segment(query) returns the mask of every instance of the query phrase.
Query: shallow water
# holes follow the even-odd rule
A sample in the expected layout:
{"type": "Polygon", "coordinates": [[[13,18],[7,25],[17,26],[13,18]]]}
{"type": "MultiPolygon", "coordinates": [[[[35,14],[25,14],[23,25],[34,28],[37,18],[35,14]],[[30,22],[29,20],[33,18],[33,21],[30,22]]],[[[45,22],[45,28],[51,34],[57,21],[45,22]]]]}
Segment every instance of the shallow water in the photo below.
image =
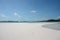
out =
{"type": "Polygon", "coordinates": [[[51,24],[47,24],[42,26],[42,27],[55,30],[59,30],[60,32],[60,23],[55,23],[51,24]]]}

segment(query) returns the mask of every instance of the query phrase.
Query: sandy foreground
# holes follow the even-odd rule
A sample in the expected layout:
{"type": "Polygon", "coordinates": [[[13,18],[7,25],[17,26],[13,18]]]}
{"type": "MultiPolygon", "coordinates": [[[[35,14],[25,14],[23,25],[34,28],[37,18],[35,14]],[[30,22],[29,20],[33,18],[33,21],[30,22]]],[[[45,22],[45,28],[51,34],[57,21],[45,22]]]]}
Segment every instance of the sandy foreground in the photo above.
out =
{"type": "Polygon", "coordinates": [[[0,23],[0,40],[60,40],[60,23],[0,23]],[[49,25],[50,24],[50,25],[49,25]],[[53,27],[53,28],[52,28],[53,27]],[[58,28],[57,27],[58,27],[58,28]],[[57,29],[56,28],[57,28],[57,29]],[[57,30],[58,29],[58,30],[57,30]]]}

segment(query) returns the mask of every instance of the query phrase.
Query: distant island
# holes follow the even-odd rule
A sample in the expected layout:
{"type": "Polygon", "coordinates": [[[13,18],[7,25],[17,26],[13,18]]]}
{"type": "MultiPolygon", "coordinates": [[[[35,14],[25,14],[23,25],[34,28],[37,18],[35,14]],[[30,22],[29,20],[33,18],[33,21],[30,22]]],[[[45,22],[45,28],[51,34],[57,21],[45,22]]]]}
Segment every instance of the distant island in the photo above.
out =
{"type": "Polygon", "coordinates": [[[41,21],[39,22],[60,22],[60,19],[50,19],[41,21]]]}
{"type": "Polygon", "coordinates": [[[20,23],[29,22],[60,22],[60,19],[48,19],[48,20],[36,21],[0,21],[1,22],[22,22],[20,23]]]}

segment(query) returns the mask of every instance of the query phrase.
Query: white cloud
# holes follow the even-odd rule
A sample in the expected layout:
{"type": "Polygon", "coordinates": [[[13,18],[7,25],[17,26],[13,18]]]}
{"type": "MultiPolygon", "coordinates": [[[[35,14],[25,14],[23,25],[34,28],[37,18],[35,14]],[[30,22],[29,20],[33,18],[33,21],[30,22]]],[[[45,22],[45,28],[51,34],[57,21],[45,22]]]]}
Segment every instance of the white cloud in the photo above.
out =
{"type": "Polygon", "coordinates": [[[1,17],[8,17],[4,14],[1,14],[1,17]]]}
{"type": "Polygon", "coordinates": [[[59,18],[60,18],[60,16],[56,17],[59,18]]]}
{"type": "Polygon", "coordinates": [[[40,20],[47,20],[51,18],[45,17],[40,17],[40,20]]]}
{"type": "Polygon", "coordinates": [[[17,16],[19,14],[15,12],[14,15],[17,16]]]}
{"type": "Polygon", "coordinates": [[[18,15],[18,17],[22,17],[20,16],[18,15]]]}
{"type": "Polygon", "coordinates": [[[38,11],[32,10],[31,13],[36,13],[38,11]]]}
{"type": "Polygon", "coordinates": [[[17,13],[15,11],[14,15],[18,17],[22,17],[17,13]]]}

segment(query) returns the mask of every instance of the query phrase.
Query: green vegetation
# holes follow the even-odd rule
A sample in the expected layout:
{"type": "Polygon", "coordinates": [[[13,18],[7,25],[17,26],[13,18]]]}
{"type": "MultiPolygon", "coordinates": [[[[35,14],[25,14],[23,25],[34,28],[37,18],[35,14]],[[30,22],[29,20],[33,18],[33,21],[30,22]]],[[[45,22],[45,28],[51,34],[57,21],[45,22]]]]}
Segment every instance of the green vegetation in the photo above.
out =
{"type": "Polygon", "coordinates": [[[40,22],[60,22],[60,19],[51,19],[42,21],[40,22]]]}

